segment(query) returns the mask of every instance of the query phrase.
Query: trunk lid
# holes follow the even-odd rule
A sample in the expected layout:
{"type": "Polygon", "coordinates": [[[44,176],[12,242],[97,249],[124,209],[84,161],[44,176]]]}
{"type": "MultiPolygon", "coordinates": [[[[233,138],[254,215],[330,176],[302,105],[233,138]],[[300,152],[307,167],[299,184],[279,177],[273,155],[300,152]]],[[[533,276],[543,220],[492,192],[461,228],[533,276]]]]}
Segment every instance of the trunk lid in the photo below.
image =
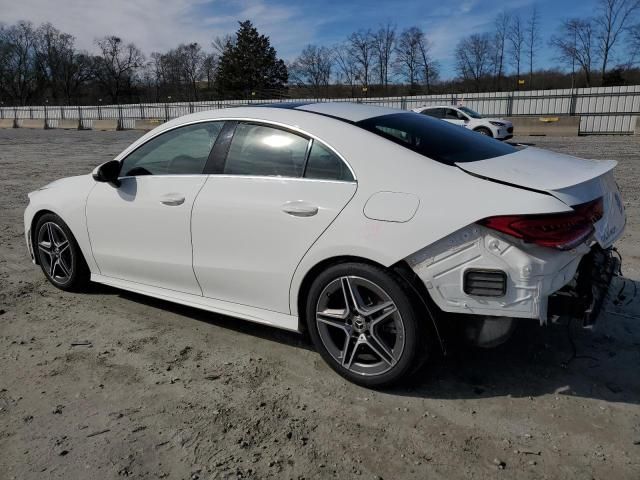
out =
{"type": "Polygon", "coordinates": [[[464,163],[455,163],[459,168],[473,175],[518,187],[544,192],[552,195],[570,206],[580,205],[600,197],[603,198],[604,216],[595,225],[595,237],[603,248],[609,247],[620,235],[624,229],[626,221],[622,199],[613,175],[613,169],[618,163],[613,160],[588,160],[532,147],[528,147],[514,153],[489,159],[464,163]]]}

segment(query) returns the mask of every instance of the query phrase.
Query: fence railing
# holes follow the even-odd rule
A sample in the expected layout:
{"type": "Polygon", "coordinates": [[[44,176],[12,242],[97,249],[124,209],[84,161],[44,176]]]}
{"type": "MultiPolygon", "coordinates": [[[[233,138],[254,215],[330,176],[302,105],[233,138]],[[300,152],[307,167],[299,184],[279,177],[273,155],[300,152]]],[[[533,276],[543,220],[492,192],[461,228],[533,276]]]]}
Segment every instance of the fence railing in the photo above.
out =
{"type": "MultiPolygon", "coordinates": [[[[582,89],[473,93],[464,94],[460,93],[395,97],[357,98],[323,98],[316,101],[345,101],[365,103],[404,109],[411,109],[422,106],[457,104],[461,103],[487,116],[580,116],[580,134],[633,134],[636,129],[636,119],[640,112],[640,90],[640,86],[602,87],[582,89]]],[[[244,100],[160,103],[82,106],[58,106],[6,107],[0,108],[0,119],[44,119],[48,127],[55,128],[60,120],[77,119],[81,128],[91,128],[95,120],[117,119],[119,127],[124,129],[135,128],[135,121],[142,119],[156,119],[164,121],[194,112],[260,103],[309,101],[309,99],[277,99],[273,100],[248,101],[244,100]]]]}

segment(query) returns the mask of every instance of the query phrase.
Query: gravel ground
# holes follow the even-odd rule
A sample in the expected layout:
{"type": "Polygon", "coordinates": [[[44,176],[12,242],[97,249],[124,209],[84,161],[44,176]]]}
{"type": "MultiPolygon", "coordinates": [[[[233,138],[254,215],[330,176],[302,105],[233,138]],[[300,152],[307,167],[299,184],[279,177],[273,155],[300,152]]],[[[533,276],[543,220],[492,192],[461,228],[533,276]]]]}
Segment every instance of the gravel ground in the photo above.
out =
{"type": "Polygon", "coordinates": [[[85,173],[112,157],[140,134],[135,132],[95,132],[0,130],[0,478],[305,478],[505,478],[593,478],[640,479],[640,299],[633,294],[640,281],[640,235],[639,229],[640,137],[518,138],[550,149],[593,158],[614,158],[621,161],[616,173],[628,208],[628,229],[620,242],[625,278],[616,281],[613,290],[625,299],[609,302],[594,333],[557,324],[542,329],[526,321],[507,345],[488,351],[461,349],[425,370],[407,387],[377,393],[348,383],[333,373],[300,336],[100,286],[84,294],[63,293],[47,283],[38,268],[30,263],[24,246],[22,215],[28,192],[59,177],[85,173]],[[566,364],[572,354],[568,331],[575,342],[578,356],[566,364]]]}

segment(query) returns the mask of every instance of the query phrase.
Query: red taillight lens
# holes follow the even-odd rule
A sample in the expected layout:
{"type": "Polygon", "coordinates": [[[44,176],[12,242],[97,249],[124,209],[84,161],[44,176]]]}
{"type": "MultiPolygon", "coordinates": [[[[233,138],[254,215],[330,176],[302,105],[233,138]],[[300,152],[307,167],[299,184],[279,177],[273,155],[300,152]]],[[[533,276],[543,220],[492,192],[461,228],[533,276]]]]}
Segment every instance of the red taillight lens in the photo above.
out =
{"type": "Polygon", "coordinates": [[[530,215],[511,215],[490,217],[477,222],[487,227],[518,238],[524,241],[547,247],[565,250],[573,248],[587,239],[595,231],[593,226],[603,215],[603,202],[601,197],[593,201],[573,207],[573,212],[554,214],[530,215]]]}

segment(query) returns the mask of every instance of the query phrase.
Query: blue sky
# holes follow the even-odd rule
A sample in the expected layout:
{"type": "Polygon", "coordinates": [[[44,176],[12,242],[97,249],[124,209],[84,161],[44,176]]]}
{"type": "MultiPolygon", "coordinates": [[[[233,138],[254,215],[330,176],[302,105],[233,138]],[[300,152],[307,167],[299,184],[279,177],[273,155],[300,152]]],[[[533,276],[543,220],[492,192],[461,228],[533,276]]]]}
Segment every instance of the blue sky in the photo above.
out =
{"type": "Polygon", "coordinates": [[[237,26],[237,20],[250,19],[256,24],[261,32],[270,36],[273,44],[283,58],[291,60],[309,43],[332,45],[344,39],[350,32],[363,28],[374,28],[389,20],[400,29],[414,25],[422,27],[434,44],[434,56],[441,61],[445,78],[454,75],[453,52],[458,39],[469,34],[491,30],[494,17],[503,9],[528,17],[534,3],[538,5],[541,18],[541,46],[538,64],[542,67],[553,63],[553,54],[545,43],[563,18],[592,15],[597,0],[511,0],[507,2],[494,2],[483,0],[350,0],[300,0],[296,1],[250,0],[107,0],[100,2],[93,0],[0,0],[0,22],[12,23],[20,19],[27,19],[37,23],[49,21],[59,28],[76,36],[78,45],[83,49],[94,50],[94,38],[108,34],[116,34],[139,45],[145,53],[165,50],[183,42],[198,41],[207,48],[215,36],[233,32],[237,26]]]}

